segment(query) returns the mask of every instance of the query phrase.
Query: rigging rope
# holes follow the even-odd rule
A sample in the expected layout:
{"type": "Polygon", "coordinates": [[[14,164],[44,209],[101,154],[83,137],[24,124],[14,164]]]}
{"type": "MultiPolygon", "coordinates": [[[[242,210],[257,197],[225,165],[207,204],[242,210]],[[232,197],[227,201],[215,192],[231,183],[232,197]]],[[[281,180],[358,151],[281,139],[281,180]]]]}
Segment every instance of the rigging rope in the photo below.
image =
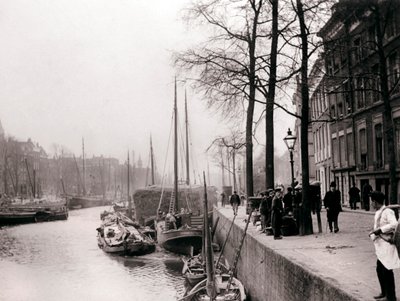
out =
{"type": "Polygon", "coordinates": [[[163,171],[163,174],[161,184],[161,194],[159,204],[157,210],[157,216],[161,207],[161,203],[163,198],[164,190],[165,172],[168,155],[169,149],[170,144],[171,136],[173,121],[173,113],[171,119],[170,131],[168,139],[167,149],[165,159],[163,171]]]}

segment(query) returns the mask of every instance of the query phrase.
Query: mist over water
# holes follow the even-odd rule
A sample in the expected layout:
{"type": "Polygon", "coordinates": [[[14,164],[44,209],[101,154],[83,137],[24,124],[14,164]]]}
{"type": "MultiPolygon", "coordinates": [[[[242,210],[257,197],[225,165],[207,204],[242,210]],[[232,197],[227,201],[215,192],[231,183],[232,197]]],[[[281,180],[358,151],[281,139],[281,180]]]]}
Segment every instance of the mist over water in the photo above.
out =
{"type": "Polygon", "coordinates": [[[71,211],[67,221],[61,221],[5,227],[0,230],[0,300],[26,301],[67,300],[94,300],[98,301],[107,300],[129,301],[166,300],[175,300],[184,293],[184,280],[181,274],[182,266],[182,261],[180,257],[158,249],[155,253],[137,257],[125,257],[108,255],[97,247],[96,229],[100,224],[100,213],[106,207],[98,207],[71,211]]]}

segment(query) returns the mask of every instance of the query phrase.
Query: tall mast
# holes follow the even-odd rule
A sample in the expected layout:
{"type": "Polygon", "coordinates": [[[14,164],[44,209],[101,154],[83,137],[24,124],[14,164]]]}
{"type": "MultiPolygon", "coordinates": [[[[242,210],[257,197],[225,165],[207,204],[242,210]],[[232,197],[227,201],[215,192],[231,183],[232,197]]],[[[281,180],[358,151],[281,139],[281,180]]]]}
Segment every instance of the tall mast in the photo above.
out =
{"type": "Polygon", "coordinates": [[[129,188],[130,188],[130,168],[129,155],[129,151],[128,149],[127,166],[127,187],[128,205],[128,217],[131,218],[132,218],[132,206],[129,188]]]}
{"type": "Polygon", "coordinates": [[[85,175],[85,154],[84,143],[84,139],[82,136],[82,153],[83,169],[83,182],[82,180],[83,188],[83,194],[85,197],[86,193],[85,178],[86,178],[85,175]]]}
{"type": "Polygon", "coordinates": [[[179,208],[178,203],[178,141],[177,126],[178,128],[177,119],[177,89],[176,76],[175,79],[174,100],[174,188],[175,208],[177,212],[177,208],[179,208]]]}
{"type": "Polygon", "coordinates": [[[154,185],[155,183],[154,166],[154,158],[152,142],[152,138],[150,135],[150,154],[151,170],[151,185],[154,185]]]}
{"type": "Polygon", "coordinates": [[[185,120],[186,138],[186,184],[188,185],[190,184],[189,159],[189,148],[188,127],[189,129],[188,122],[188,116],[187,105],[187,101],[186,88],[185,91],[185,120]]]}

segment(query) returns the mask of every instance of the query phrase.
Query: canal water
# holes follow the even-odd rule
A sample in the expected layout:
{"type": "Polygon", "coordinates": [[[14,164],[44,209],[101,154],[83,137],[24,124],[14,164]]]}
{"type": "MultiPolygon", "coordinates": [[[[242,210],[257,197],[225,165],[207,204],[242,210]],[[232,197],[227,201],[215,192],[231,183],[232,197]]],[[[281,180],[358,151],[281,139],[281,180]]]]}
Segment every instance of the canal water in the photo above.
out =
{"type": "Polygon", "coordinates": [[[96,229],[100,224],[100,213],[105,207],[92,208],[70,211],[69,220],[5,227],[0,230],[0,301],[41,301],[54,300],[63,301],[94,300],[99,301],[108,300],[150,301],[157,300],[164,301],[175,300],[184,294],[184,280],[181,274],[183,264],[180,257],[159,249],[154,253],[138,257],[127,257],[113,256],[105,253],[97,247],[96,229]]]}

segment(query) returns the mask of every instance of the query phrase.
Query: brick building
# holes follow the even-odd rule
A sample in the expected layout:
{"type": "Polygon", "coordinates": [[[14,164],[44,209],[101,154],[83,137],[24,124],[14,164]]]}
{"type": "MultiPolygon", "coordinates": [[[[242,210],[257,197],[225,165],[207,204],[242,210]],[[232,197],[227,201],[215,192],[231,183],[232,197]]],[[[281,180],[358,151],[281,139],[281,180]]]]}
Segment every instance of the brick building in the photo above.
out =
{"type": "Polygon", "coordinates": [[[383,191],[388,197],[389,191],[389,174],[388,151],[396,152],[396,169],[400,168],[400,91],[398,81],[400,74],[400,6],[398,1],[355,1],[341,0],[332,7],[332,16],[319,33],[324,43],[324,56],[326,72],[324,79],[324,91],[330,107],[326,114],[331,119],[329,137],[326,142],[331,140],[332,160],[331,170],[339,188],[342,192],[344,203],[348,203],[348,191],[353,181],[360,189],[366,183],[370,183],[373,189],[383,191]],[[395,138],[393,150],[389,150],[384,132],[384,117],[384,110],[383,91],[380,84],[381,71],[385,69],[388,76],[389,93],[392,119],[394,123],[395,138]],[[385,57],[383,65],[378,55],[377,49],[382,49],[385,57]],[[380,27],[383,33],[379,36],[378,18],[380,27]],[[381,48],[377,42],[381,39],[383,43],[381,48]],[[373,8],[374,2],[379,5],[373,8]],[[378,7],[380,14],[376,14],[378,7]]]}

